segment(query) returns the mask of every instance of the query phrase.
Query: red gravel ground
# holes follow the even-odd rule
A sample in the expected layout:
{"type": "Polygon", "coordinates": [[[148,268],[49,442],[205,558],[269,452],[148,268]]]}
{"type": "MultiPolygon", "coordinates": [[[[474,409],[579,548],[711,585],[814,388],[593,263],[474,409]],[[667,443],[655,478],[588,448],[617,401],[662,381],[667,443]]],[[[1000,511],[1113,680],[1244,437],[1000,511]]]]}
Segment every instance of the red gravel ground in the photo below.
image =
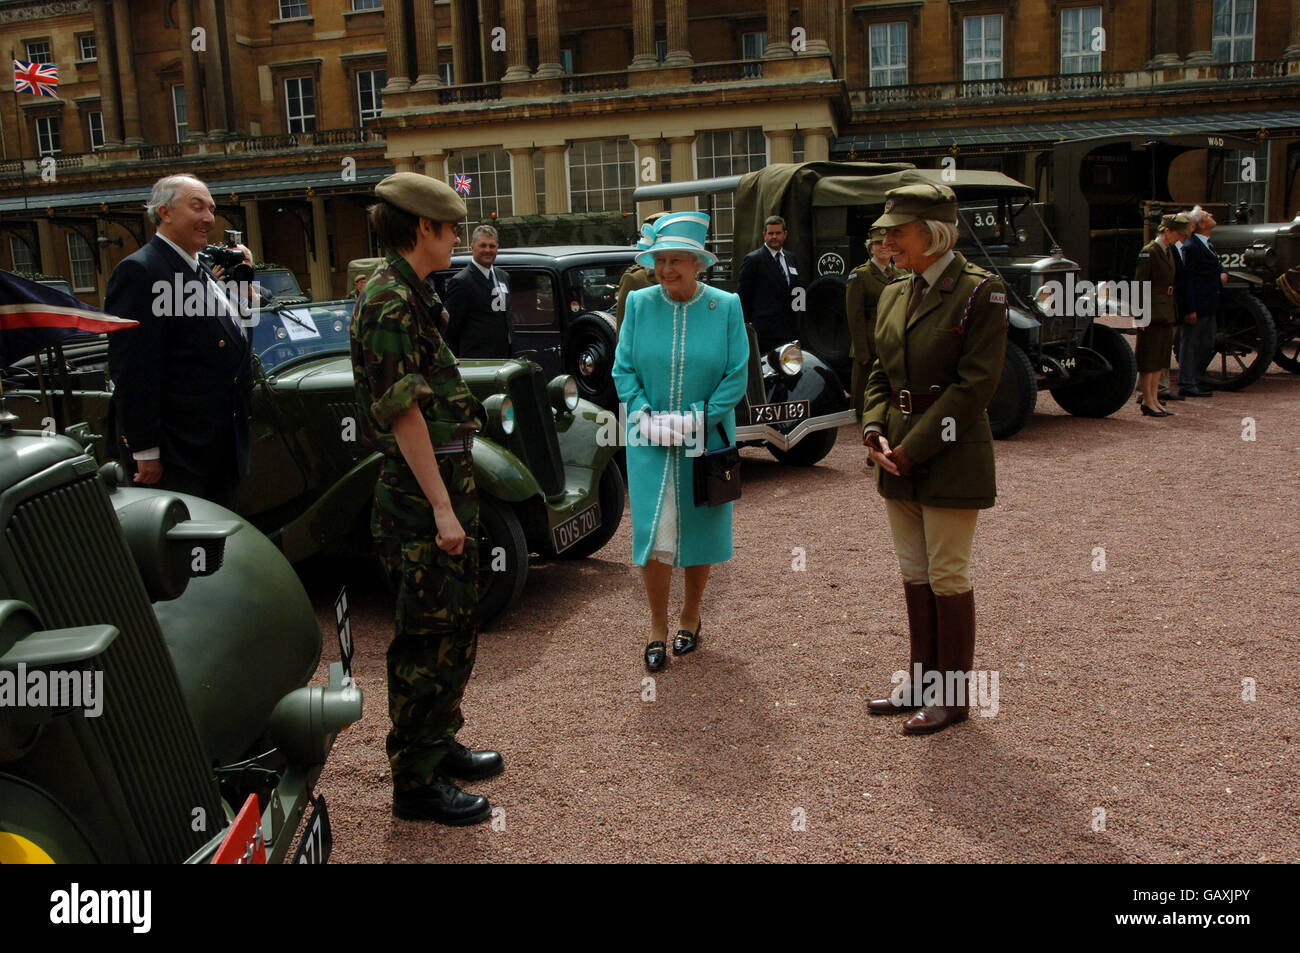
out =
{"type": "MultiPolygon", "coordinates": [[[[905,611],[884,512],[852,428],[844,428],[830,457],[813,469],[786,468],[758,449],[744,452],[745,493],[736,510],[735,559],[716,568],[706,599],[700,652],[671,662],[655,679],[653,701],[643,700],[643,591],[630,558],[630,522],[597,557],[576,563],[534,563],[521,602],[480,644],[460,740],[504,752],[507,773],[475,787],[501,809],[495,824],[460,829],[394,820],[383,741],[387,729],[384,654],[392,623],[390,599],[358,567],[349,568],[357,679],[366,693],[364,719],[341,735],[319,785],[331,807],[335,862],[587,861],[902,861],[1271,862],[1300,860],[1300,797],[1296,790],[1300,625],[1300,378],[1275,370],[1249,389],[1171,405],[1178,417],[1152,421],[1132,406],[1103,421],[1071,418],[1044,393],[1025,431],[997,445],[1000,504],[980,517],[973,572],[978,616],[976,667],[999,675],[999,711],[929,737],[902,737],[900,718],[869,718],[864,705],[907,661],[905,611]],[[1254,419],[1255,441],[1242,440],[1246,417],[1254,419]],[[796,549],[806,552],[806,570],[792,570],[796,549]],[[1255,700],[1242,700],[1245,679],[1254,679],[1255,700]]],[[[342,566],[313,566],[306,579],[327,638],[323,665],[336,657],[332,600],[342,566]]]]}

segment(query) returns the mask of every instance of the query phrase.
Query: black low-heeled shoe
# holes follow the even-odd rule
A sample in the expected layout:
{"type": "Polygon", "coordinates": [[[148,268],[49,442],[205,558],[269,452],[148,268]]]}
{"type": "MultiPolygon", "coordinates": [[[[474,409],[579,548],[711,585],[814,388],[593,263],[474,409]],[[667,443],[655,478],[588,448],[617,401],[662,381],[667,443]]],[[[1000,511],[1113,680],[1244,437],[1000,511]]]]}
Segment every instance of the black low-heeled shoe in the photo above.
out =
{"type": "Polygon", "coordinates": [[[1174,416],[1174,413],[1163,409],[1155,410],[1142,403],[1140,406],[1141,411],[1144,416],[1159,417],[1167,417],[1174,416]]]}
{"type": "Polygon", "coordinates": [[[656,641],[648,644],[646,648],[644,657],[646,666],[649,671],[660,671],[665,667],[667,655],[666,650],[666,644],[662,641],[656,641]]]}
{"type": "Polygon", "coordinates": [[[692,652],[698,647],[699,633],[702,627],[702,621],[697,623],[697,628],[694,633],[680,628],[673,640],[673,654],[680,656],[692,652]]]}

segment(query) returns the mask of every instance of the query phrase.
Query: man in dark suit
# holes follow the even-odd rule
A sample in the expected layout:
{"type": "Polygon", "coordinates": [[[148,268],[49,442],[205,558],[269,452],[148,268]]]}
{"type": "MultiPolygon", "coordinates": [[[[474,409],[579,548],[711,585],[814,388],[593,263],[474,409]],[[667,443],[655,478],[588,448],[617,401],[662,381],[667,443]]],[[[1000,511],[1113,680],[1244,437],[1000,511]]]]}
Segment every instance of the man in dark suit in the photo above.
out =
{"type": "Polygon", "coordinates": [[[1214,355],[1217,318],[1221,289],[1227,283],[1227,275],[1210,240],[1210,236],[1217,223],[1212,213],[1198,206],[1186,214],[1193,224],[1193,234],[1184,242],[1182,249],[1186,283],[1187,311],[1183,318],[1178,353],[1180,395],[1195,397],[1209,397],[1212,393],[1201,377],[1214,355]]]}
{"type": "Polygon", "coordinates": [[[511,356],[510,307],[509,282],[503,270],[493,267],[498,249],[497,231],[490,226],[478,226],[473,233],[471,247],[473,260],[446,283],[446,308],[450,316],[446,336],[446,342],[457,358],[505,358],[511,356]]]}
{"type": "Polygon", "coordinates": [[[769,216],[764,223],[764,245],[746,255],[740,267],[737,290],[747,322],[753,325],[757,334],[760,348],[765,351],[789,342],[798,336],[798,326],[793,307],[794,289],[803,285],[794,257],[783,249],[788,233],[784,219],[778,216],[769,216]]]}
{"type": "Polygon", "coordinates": [[[113,406],[118,449],[135,482],[199,496],[232,509],[237,501],[240,476],[249,473],[249,421],[251,398],[251,352],[236,290],[198,260],[214,224],[215,205],[206,186],[194,177],[168,176],[155,183],[146,210],[157,231],[149,243],[120,262],[109,279],[105,307],[107,312],[138,321],[140,326],[111,335],[109,346],[110,374],[114,383],[113,406]]]}

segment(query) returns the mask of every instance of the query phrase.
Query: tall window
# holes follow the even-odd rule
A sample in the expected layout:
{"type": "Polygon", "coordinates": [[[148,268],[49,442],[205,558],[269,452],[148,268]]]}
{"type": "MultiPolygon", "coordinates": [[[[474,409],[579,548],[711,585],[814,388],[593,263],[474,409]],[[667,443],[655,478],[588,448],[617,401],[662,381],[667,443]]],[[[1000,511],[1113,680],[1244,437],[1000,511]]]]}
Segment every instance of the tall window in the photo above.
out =
{"type": "Polygon", "coordinates": [[[79,55],[81,61],[93,61],[97,60],[97,49],[94,34],[83,34],[78,37],[79,55]]]}
{"type": "Polygon", "coordinates": [[[35,271],[33,254],[31,246],[22,238],[17,236],[11,236],[10,241],[13,270],[17,272],[31,272],[35,271]]]}
{"type": "Polygon", "coordinates": [[[667,40],[655,40],[655,54],[658,63],[662,65],[667,57],[667,40]]]}
{"type": "Polygon", "coordinates": [[[571,48],[565,48],[560,50],[560,60],[564,75],[572,75],[575,69],[574,56],[574,50],[571,48]]]}
{"type": "Polygon", "coordinates": [[[1224,161],[1224,197],[1234,212],[1238,204],[1244,203],[1253,210],[1252,222],[1261,223],[1266,221],[1268,148],[1261,148],[1257,152],[1251,153],[1234,150],[1228,152],[1224,161]],[[1253,159],[1253,163],[1246,163],[1245,159],[1253,159]]]}
{"type": "Polygon", "coordinates": [[[568,152],[571,207],[574,212],[588,212],[634,210],[631,196],[636,184],[634,150],[629,138],[575,142],[568,152]]]}
{"type": "Polygon", "coordinates": [[[1094,51],[1094,37],[1101,28],[1102,7],[1071,8],[1061,11],[1061,61],[1060,72],[1066,75],[1101,71],[1101,51],[1094,51]]]}
{"type": "Polygon", "coordinates": [[[53,64],[50,41],[46,40],[34,40],[26,42],[26,57],[28,62],[43,64],[53,64]]]}
{"type": "Polygon", "coordinates": [[[442,81],[445,86],[450,86],[454,85],[454,63],[450,61],[444,61],[440,58],[438,66],[439,74],[442,81]]]}
{"type": "Polygon", "coordinates": [[[289,77],[285,82],[287,125],[289,133],[314,132],[316,128],[316,121],[313,78],[309,77],[289,77]]]}
{"type": "Polygon", "coordinates": [[[103,126],[102,113],[98,111],[94,111],[87,114],[89,137],[91,151],[98,151],[103,149],[105,142],[103,126]]]}
{"type": "Polygon", "coordinates": [[[1214,0],[1212,52],[1214,60],[1221,63],[1250,61],[1254,59],[1254,38],[1255,0],[1214,0]]]}
{"type": "Polygon", "coordinates": [[[359,103],[359,114],[362,125],[366,122],[380,117],[382,109],[381,92],[386,82],[386,70],[381,69],[358,71],[357,80],[359,103]]]}
{"type": "MultiPolygon", "coordinates": [[[[741,59],[761,61],[766,47],[766,32],[749,32],[741,34],[741,59]]],[[[762,67],[760,63],[744,67],[744,75],[748,77],[757,77],[762,75],[762,67]]]]}
{"type": "MultiPolygon", "coordinates": [[[[701,131],[696,140],[696,178],[709,178],[742,174],[763,168],[767,163],[767,141],[760,128],[701,131]]],[[[720,193],[714,196],[714,214],[711,226],[710,243],[713,251],[723,260],[732,257],[732,237],[734,229],[734,196],[730,193],[720,193]]],[[[747,253],[750,249],[736,249],[737,254],[747,253]]]]}
{"type": "Polygon", "coordinates": [[[174,124],[177,142],[184,142],[189,136],[187,110],[186,91],[183,84],[174,84],[171,88],[174,124]]]}
{"type": "Polygon", "coordinates": [[[59,118],[46,116],[36,118],[35,122],[38,153],[41,156],[53,155],[61,152],[61,143],[59,118]]]}
{"type": "Polygon", "coordinates": [[[456,173],[467,175],[471,180],[469,196],[463,196],[467,209],[467,219],[462,228],[462,241],[468,245],[474,226],[486,222],[490,223],[493,211],[500,217],[513,215],[511,167],[510,156],[505,150],[484,150],[473,152],[455,152],[448,161],[448,184],[454,186],[456,173]]]}
{"type": "Polygon", "coordinates": [[[96,290],[93,256],[89,245],[82,235],[74,231],[69,231],[67,236],[69,260],[74,290],[80,292],[96,290]]]}
{"type": "Polygon", "coordinates": [[[1002,15],[992,15],[966,17],[963,21],[964,43],[963,80],[974,80],[1002,77],[1002,15]]]}
{"type": "Polygon", "coordinates": [[[870,87],[907,85],[907,24],[903,22],[871,24],[869,33],[870,87]]]}
{"type": "Polygon", "coordinates": [[[280,0],[279,4],[280,16],[281,19],[290,19],[307,17],[309,14],[307,0],[280,0]]]}

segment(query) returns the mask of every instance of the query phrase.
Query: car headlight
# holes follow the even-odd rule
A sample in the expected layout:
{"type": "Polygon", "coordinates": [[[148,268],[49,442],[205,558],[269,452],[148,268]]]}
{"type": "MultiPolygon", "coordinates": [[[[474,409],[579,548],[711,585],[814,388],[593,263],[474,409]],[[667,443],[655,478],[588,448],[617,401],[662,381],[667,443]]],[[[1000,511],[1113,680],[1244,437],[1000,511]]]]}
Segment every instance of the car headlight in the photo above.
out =
{"type": "Polygon", "coordinates": [[[571,413],[576,410],[579,400],[579,395],[576,381],[571,375],[560,375],[550,381],[547,388],[548,397],[555,410],[560,413],[571,413]]]}
{"type": "Polygon", "coordinates": [[[782,370],[788,375],[793,376],[799,374],[803,367],[803,351],[797,344],[788,344],[780,349],[778,356],[778,362],[782,370]]]}
{"type": "Polygon", "coordinates": [[[483,404],[489,427],[505,436],[511,435],[515,429],[515,422],[513,404],[510,398],[503,394],[495,394],[486,399],[483,404]]]}

